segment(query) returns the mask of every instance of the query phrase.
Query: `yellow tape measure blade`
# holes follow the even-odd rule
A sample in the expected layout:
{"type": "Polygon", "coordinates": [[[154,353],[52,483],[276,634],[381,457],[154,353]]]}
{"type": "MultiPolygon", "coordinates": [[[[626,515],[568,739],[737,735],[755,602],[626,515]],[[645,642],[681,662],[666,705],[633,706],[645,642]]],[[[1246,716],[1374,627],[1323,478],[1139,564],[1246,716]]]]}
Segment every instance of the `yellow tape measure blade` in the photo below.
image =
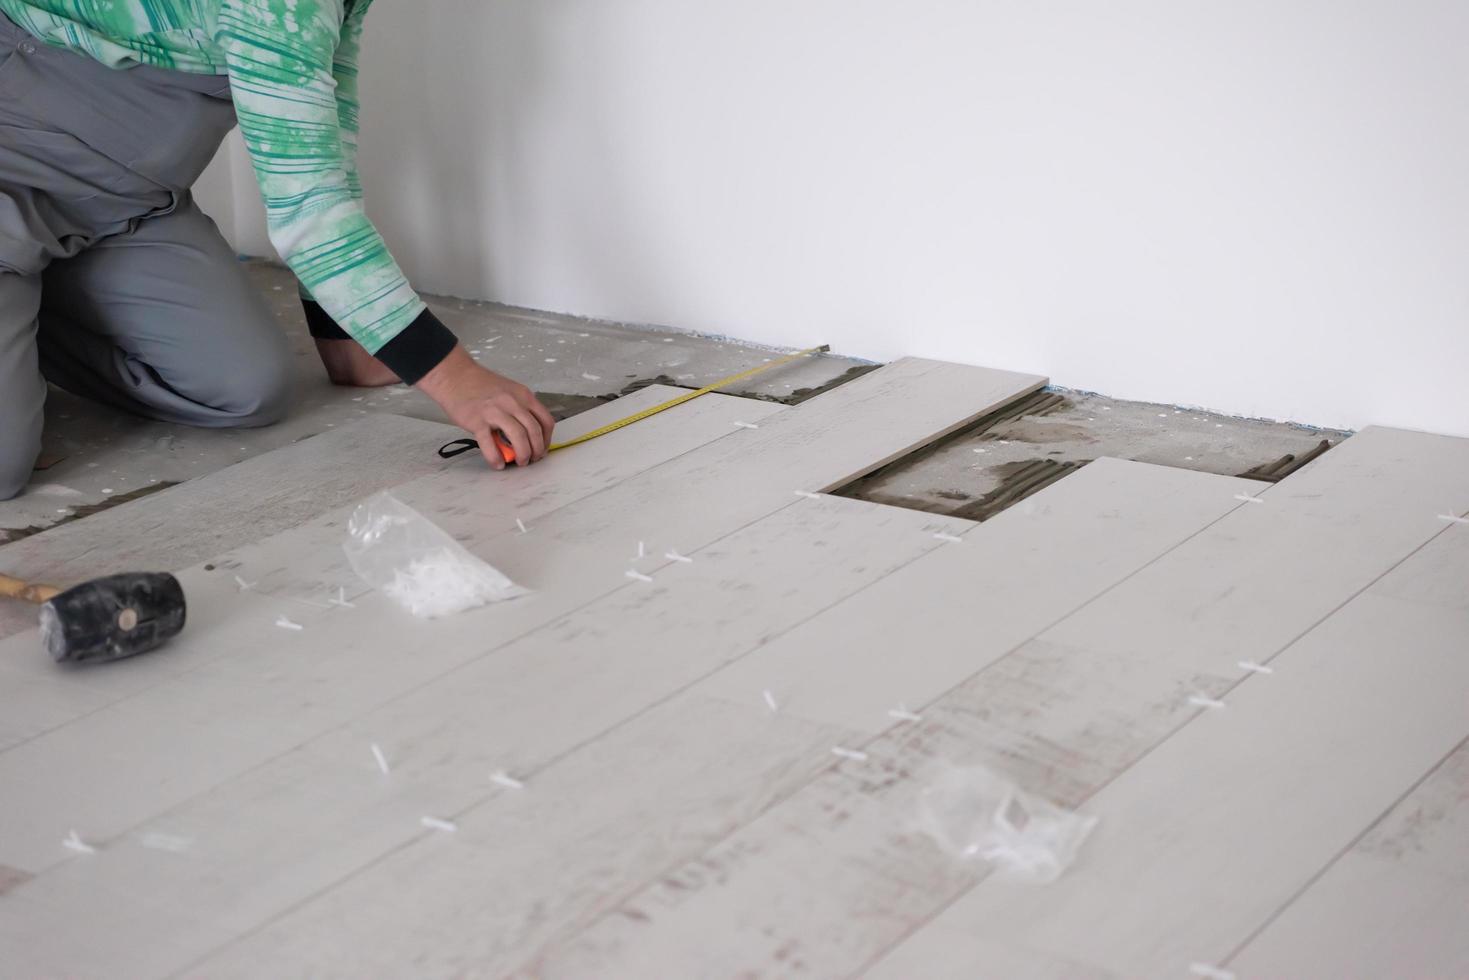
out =
{"type": "Polygon", "coordinates": [[[683,394],[563,442],[553,444],[547,452],[553,452],[587,442],[678,406],[703,395],[714,392],[729,385],[810,355],[830,351],[829,344],[797,352],[722,379],[704,387],[683,394]]]}

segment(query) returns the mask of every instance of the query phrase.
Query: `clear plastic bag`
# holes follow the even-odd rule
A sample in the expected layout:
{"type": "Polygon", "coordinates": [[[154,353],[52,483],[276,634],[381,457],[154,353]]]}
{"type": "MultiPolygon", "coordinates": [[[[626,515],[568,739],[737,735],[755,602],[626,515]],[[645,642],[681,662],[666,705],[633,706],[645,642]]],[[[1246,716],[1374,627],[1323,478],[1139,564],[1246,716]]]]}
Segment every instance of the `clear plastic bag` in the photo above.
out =
{"type": "Polygon", "coordinates": [[[961,860],[983,860],[993,864],[999,877],[1042,884],[1055,881],[1074,860],[1081,846],[1096,825],[1097,817],[1073,813],[1021,790],[1005,777],[983,766],[966,768],[937,764],[926,773],[918,801],[918,827],[950,855],[961,860]]]}
{"type": "Polygon", "coordinates": [[[445,616],[485,604],[529,594],[496,569],[473,555],[427,518],[386,492],[373,496],[356,508],[348,523],[349,537],[343,548],[354,571],[370,586],[384,593],[415,615],[426,618],[445,616]]]}

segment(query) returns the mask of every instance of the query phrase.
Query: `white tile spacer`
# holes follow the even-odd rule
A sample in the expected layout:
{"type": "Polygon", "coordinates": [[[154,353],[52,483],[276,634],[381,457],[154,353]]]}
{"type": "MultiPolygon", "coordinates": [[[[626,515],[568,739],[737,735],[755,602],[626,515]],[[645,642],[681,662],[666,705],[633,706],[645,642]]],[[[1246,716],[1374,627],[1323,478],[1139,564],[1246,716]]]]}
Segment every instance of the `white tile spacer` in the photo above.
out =
{"type": "Polygon", "coordinates": [[[887,713],[892,718],[903,721],[912,722],[920,722],[923,717],[906,709],[906,707],[900,704],[897,708],[889,709],[887,713]]]}
{"type": "Polygon", "coordinates": [[[96,852],[96,848],[82,840],[75,829],[72,829],[67,837],[62,842],[63,846],[70,850],[80,853],[87,854],[92,854],[96,852]]]}
{"type": "Polygon", "coordinates": [[[676,551],[670,550],[665,554],[665,558],[672,561],[682,563],[693,563],[694,559],[677,553],[676,551]]]}
{"type": "Polygon", "coordinates": [[[637,554],[633,560],[640,560],[646,556],[645,542],[639,540],[637,548],[637,554]]]}
{"type": "Polygon", "coordinates": [[[954,543],[961,543],[963,539],[961,537],[945,532],[938,532],[931,535],[936,539],[942,541],[954,543]]]}
{"type": "Polygon", "coordinates": [[[1261,497],[1249,495],[1250,494],[1241,493],[1235,495],[1234,499],[1244,502],[1259,504],[1265,503],[1265,500],[1261,497]]]}
{"type": "Polygon", "coordinates": [[[391,771],[390,767],[385,755],[378,744],[373,743],[370,748],[376,762],[380,770],[383,775],[389,775],[391,771]]]}
{"type": "Polygon", "coordinates": [[[651,577],[635,570],[630,569],[626,573],[627,578],[646,583],[651,583],[655,580],[651,577]]]}
{"type": "Polygon", "coordinates": [[[591,381],[596,381],[601,380],[601,376],[594,375],[587,373],[583,373],[582,376],[583,379],[591,381]]]}
{"type": "Polygon", "coordinates": [[[157,832],[150,832],[142,836],[141,841],[142,846],[148,849],[178,853],[182,853],[190,849],[193,843],[192,838],[157,832]]]}
{"type": "Polygon", "coordinates": [[[735,427],[745,429],[756,430],[760,427],[756,424],[740,421],[736,421],[732,423],[735,427]]]}
{"type": "Polygon", "coordinates": [[[762,692],[764,701],[770,711],[776,713],[779,709],[779,705],[775,697],[771,691],[767,689],[762,692]]]}
{"type": "Polygon", "coordinates": [[[281,628],[296,631],[304,631],[304,626],[293,621],[283,615],[277,618],[275,625],[281,628]]]}
{"type": "Polygon", "coordinates": [[[508,789],[520,790],[525,788],[525,783],[510,776],[503,771],[499,771],[490,776],[491,782],[508,789]]]}
{"type": "Polygon", "coordinates": [[[1190,964],[1189,970],[1190,974],[1210,980],[1236,980],[1236,974],[1231,971],[1200,962],[1190,964]]]}
{"type": "Polygon", "coordinates": [[[1212,710],[1219,710],[1227,707],[1226,703],[1220,700],[1214,699],[1201,695],[1191,695],[1188,699],[1188,703],[1191,705],[1212,710]]]}
{"type": "Polygon", "coordinates": [[[831,750],[833,754],[842,758],[857,761],[866,761],[869,757],[866,752],[859,751],[837,746],[831,750]]]}
{"type": "Polygon", "coordinates": [[[355,604],[349,601],[345,597],[345,591],[344,587],[339,587],[337,597],[328,600],[329,605],[347,608],[355,608],[355,604]]]}
{"type": "Polygon", "coordinates": [[[524,534],[528,533],[529,529],[520,518],[516,517],[515,521],[520,533],[524,534]]]}
{"type": "Polygon", "coordinates": [[[239,591],[248,591],[254,588],[259,583],[249,582],[240,576],[234,576],[234,580],[238,587],[239,591]]]}
{"type": "Polygon", "coordinates": [[[431,816],[423,816],[420,823],[426,828],[440,831],[450,833],[457,831],[457,826],[454,822],[431,816]]]}
{"type": "Polygon", "coordinates": [[[1251,661],[1239,661],[1238,666],[1242,669],[1250,672],[1264,674],[1274,674],[1274,668],[1251,661]]]}
{"type": "Polygon", "coordinates": [[[810,499],[820,499],[821,495],[817,493],[806,491],[798,490],[794,493],[799,497],[810,499]]]}
{"type": "Polygon", "coordinates": [[[1437,518],[1448,522],[1460,524],[1469,524],[1469,517],[1462,517],[1451,514],[1440,514],[1437,518]]]}

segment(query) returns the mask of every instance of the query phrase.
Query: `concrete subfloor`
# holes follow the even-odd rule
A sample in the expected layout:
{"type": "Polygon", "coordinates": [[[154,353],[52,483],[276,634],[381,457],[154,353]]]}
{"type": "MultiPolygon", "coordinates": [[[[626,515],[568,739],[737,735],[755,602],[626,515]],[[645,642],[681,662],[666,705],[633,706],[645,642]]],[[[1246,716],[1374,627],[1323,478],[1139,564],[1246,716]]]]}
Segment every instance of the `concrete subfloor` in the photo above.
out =
{"type": "Polygon", "coordinates": [[[1260,420],[1243,419],[1165,405],[1117,400],[1095,394],[1050,388],[1060,402],[1041,413],[1004,420],[976,432],[960,434],[866,478],[843,491],[848,495],[897,506],[982,519],[984,499],[1036,472],[1036,464],[1083,464],[1102,455],[1235,477],[1289,454],[1302,457],[1325,440],[1334,446],[1349,436],[1348,432],[1260,420]]]}
{"type": "MultiPolygon", "coordinates": [[[[400,386],[380,389],[347,389],[328,384],[305,330],[291,275],[280,267],[253,260],[246,265],[290,337],[297,359],[299,403],[291,417],[281,425],[255,430],[202,430],[126,416],[53,389],[48,402],[43,465],[22,497],[0,504],[0,544],[135,496],[222,469],[236,462],[306,438],[374,411],[440,420],[437,406],[417,391],[400,386]]],[[[846,491],[864,499],[941,512],[963,512],[1035,460],[1082,461],[1106,455],[1233,475],[1288,453],[1303,453],[1325,438],[1334,444],[1349,434],[1278,423],[1242,419],[1058,390],[1065,398],[1043,414],[1008,420],[977,434],[961,435],[876,474],[846,491]]],[[[560,418],[653,380],[695,388],[776,357],[781,353],[755,345],[658,328],[625,325],[449,298],[427,297],[430,306],[456,333],[481,362],[534,388],[560,418]]],[[[727,390],[731,393],[792,403],[874,367],[854,358],[829,355],[783,367],[727,390]]],[[[1024,371],[1028,365],[994,365],[1024,371]]]]}

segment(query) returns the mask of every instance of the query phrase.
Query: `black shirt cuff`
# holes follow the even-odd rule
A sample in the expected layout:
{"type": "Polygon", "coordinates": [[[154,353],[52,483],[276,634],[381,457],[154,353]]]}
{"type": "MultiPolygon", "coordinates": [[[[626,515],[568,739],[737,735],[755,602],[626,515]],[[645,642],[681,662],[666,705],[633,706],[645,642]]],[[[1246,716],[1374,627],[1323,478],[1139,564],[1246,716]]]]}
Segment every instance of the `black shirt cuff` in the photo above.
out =
{"type": "Polygon", "coordinates": [[[345,340],[352,339],[350,335],[331,318],[318,303],[308,299],[301,299],[309,332],[313,338],[328,340],[345,340]]]}
{"type": "Polygon", "coordinates": [[[457,336],[427,308],[396,336],[376,352],[375,356],[397,374],[405,384],[415,385],[446,358],[458,346],[457,336]]]}
{"type": "MultiPolygon", "coordinates": [[[[404,384],[415,385],[450,354],[458,342],[453,332],[426,308],[422,313],[396,336],[376,352],[375,356],[398,376],[404,384]]],[[[303,299],[308,329],[314,338],[326,340],[353,339],[316,302],[303,299]]]]}

